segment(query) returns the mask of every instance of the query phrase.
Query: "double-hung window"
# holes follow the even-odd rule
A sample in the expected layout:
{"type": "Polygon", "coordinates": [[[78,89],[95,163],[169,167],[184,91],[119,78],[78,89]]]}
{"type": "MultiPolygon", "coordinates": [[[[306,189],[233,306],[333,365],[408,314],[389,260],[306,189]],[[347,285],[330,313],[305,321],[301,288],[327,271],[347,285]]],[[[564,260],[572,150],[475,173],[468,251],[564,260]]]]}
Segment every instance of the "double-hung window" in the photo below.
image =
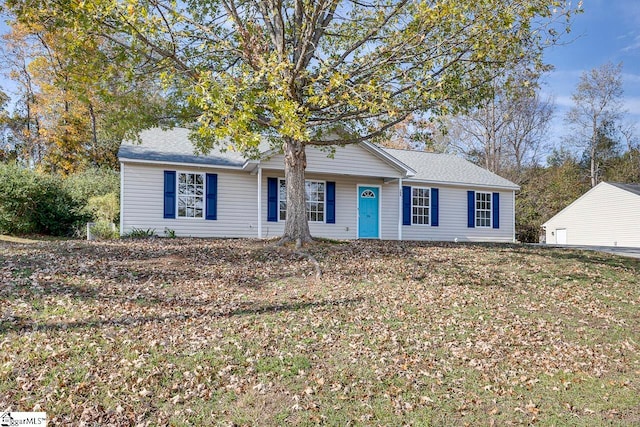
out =
{"type": "Polygon", "coordinates": [[[278,189],[278,199],[279,215],[278,217],[280,221],[286,220],[286,205],[287,201],[286,192],[286,182],[284,179],[280,179],[278,189]]]}
{"type": "Polygon", "coordinates": [[[412,203],[411,207],[412,211],[412,224],[425,225],[430,225],[430,188],[418,187],[412,187],[412,203]]]}
{"type": "Polygon", "coordinates": [[[492,223],[492,193],[484,192],[475,192],[475,223],[476,227],[491,227],[492,223]]]}
{"type": "MultiPolygon", "coordinates": [[[[323,181],[306,180],[305,183],[306,203],[307,219],[311,222],[325,222],[326,200],[326,191],[325,182],[323,181]]],[[[279,209],[278,216],[279,220],[283,221],[286,220],[286,198],[286,184],[284,179],[279,179],[278,194],[279,199],[278,204],[279,209]]]]}
{"type": "Polygon", "coordinates": [[[178,172],[177,199],[178,205],[177,218],[204,218],[204,174],[200,173],[190,173],[178,172]]]}

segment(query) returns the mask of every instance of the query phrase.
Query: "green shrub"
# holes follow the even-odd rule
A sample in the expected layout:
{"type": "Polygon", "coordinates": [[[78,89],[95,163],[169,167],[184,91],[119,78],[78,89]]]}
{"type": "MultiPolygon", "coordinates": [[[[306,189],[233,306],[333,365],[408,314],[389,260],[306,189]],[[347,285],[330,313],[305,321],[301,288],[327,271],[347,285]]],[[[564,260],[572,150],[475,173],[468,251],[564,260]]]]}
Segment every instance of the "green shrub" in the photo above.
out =
{"type": "Polygon", "coordinates": [[[133,238],[145,238],[156,237],[156,234],[155,229],[145,229],[133,228],[130,232],[126,234],[126,237],[133,238]]]}
{"type": "Polygon", "coordinates": [[[112,222],[119,222],[119,206],[115,215],[110,218],[106,218],[102,215],[110,211],[110,208],[101,212],[101,209],[95,210],[95,204],[105,203],[109,203],[113,206],[112,201],[97,201],[91,202],[91,198],[104,196],[108,194],[114,194],[116,201],[119,199],[120,185],[119,172],[106,169],[91,168],[68,176],[64,179],[63,184],[66,191],[73,199],[80,208],[79,214],[86,216],[97,221],[102,220],[108,220],[112,222]]]}
{"type": "Polygon", "coordinates": [[[100,196],[110,193],[119,194],[120,180],[118,171],[104,169],[92,168],[67,176],[64,180],[64,187],[74,200],[78,201],[86,205],[91,197],[100,196]]]}
{"type": "Polygon", "coordinates": [[[81,212],[81,205],[77,203],[63,187],[61,178],[55,175],[42,174],[13,164],[0,164],[0,233],[15,234],[27,234],[32,233],[65,236],[72,234],[75,225],[87,220],[87,216],[81,212]]]}
{"type": "Polygon", "coordinates": [[[94,219],[111,223],[115,222],[119,215],[120,208],[119,201],[119,195],[115,193],[110,193],[100,196],[94,196],[89,199],[87,205],[88,210],[92,213],[94,219]]]}
{"type": "Polygon", "coordinates": [[[90,233],[94,238],[103,240],[110,239],[115,239],[119,237],[119,232],[117,228],[113,226],[113,223],[109,221],[98,221],[90,227],[90,233]]]}

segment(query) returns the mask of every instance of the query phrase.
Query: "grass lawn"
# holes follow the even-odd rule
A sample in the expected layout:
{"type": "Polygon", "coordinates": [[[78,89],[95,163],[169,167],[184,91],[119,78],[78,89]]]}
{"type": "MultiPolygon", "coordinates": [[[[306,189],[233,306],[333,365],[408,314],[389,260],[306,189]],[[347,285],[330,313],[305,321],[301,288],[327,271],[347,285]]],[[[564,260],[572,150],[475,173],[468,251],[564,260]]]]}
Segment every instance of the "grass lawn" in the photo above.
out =
{"type": "Polygon", "coordinates": [[[489,245],[382,242],[316,243],[307,249],[320,263],[324,275],[318,280],[311,260],[259,241],[235,240],[156,239],[100,242],[64,241],[0,242],[0,410],[46,411],[52,425],[318,425],[577,425],[640,425],[640,261],[592,252],[509,245],[489,245]]]}

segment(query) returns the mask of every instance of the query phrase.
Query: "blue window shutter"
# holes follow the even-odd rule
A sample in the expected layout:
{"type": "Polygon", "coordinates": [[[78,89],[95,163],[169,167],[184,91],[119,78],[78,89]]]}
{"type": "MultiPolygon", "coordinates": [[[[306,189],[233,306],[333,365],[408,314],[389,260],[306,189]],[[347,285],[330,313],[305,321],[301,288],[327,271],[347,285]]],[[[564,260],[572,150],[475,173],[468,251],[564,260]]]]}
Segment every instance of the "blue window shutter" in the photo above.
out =
{"type": "Polygon", "coordinates": [[[164,218],[176,218],[176,171],[164,171],[164,218]]]}
{"type": "Polygon", "coordinates": [[[212,174],[206,173],[206,202],[205,207],[206,211],[205,218],[208,220],[217,220],[217,174],[212,174]]]}
{"type": "Polygon", "coordinates": [[[402,186],[402,194],[403,216],[403,225],[411,225],[411,209],[412,201],[411,186],[402,186]]]}
{"type": "Polygon", "coordinates": [[[468,228],[475,228],[475,192],[473,191],[468,191],[468,228]]]}
{"type": "Polygon", "coordinates": [[[431,188],[431,226],[439,226],[439,189],[435,188],[431,188]]]}
{"type": "Polygon", "coordinates": [[[495,192],[492,195],[492,213],[493,227],[494,229],[498,229],[500,227],[499,222],[499,193],[495,192]]]}
{"type": "Polygon", "coordinates": [[[335,182],[329,182],[329,180],[326,184],[326,223],[335,224],[335,205],[336,201],[335,192],[335,182]]]}
{"type": "Polygon", "coordinates": [[[267,178],[267,198],[268,204],[267,221],[272,222],[278,222],[278,178],[267,178]]]}

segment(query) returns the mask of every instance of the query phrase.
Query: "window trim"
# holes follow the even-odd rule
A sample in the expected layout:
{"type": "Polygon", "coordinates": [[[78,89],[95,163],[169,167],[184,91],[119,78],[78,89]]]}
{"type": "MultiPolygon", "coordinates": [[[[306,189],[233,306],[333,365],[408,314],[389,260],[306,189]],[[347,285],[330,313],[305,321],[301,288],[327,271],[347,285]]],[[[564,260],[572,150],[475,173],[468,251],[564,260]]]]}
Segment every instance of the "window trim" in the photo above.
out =
{"type": "MultiPolygon", "coordinates": [[[[308,213],[307,206],[304,207],[307,213],[307,220],[309,223],[320,224],[325,224],[327,217],[327,180],[309,179],[305,179],[305,187],[308,182],[322,183],[324,187],[324,199],[322,203],[324,207],[323,210],[323,221],[313,221],[309,219],[308,213]]],[[[277,204],[278,208],[277,217],[277,222],[285,222],[286,218],[281,220],[281,212],[282,212],[280,208],[281,204],[281,195],[280,188],[283,181],[286,189],[286,183],[285,178],[278,177],[277,198],[277,204]]],[[[308,200],[305,200],[305,206],[308,202],[308,200]]],[[[286,199],[284,202],[286,208],[286,199]]]]}
{"type": "Polygon", "coordinates": [[[492,228],[493,222],[493,193],[484,191],[475,191],[474,210],[474,223],[476,228],[492,228]],[[488,209],[478,209],[478,195],[483,194],[488,196],[488,209]],[[484,211],[489,213],[489,225],[479,225],[478,211],[484,211]]]}
{"type": "Polygon", "coordinates": [[[188,220],[206,220],[206,190],[207,192],[206,183],[206,172],[198,172],[183,170],[177,170],[176,173],[176,205],[175,209],[176,214],[175,219],[188,220]],[[201,175],[203,184],[202,185],[203,189],[202,200],[202,217],[192,216],[179,216],[180,186],[180,174],[184,174],[201,175]]]}
{"type": "Polygon", "coordinates": [[[431,226],[432,213],[431,204],[432,195],[431,192],[431,187],[417,186],[410,186],[411,190],[411,226],[431,226]],[[414,202],[414,197],[413,190],[415,189],[427,190],[428,194],[428,202],[427,206],[414,205],[413,200],[414,202]],[[426,208],[428,209],[427,222],[425,223],[418,223],[414,222],[414,216],[413,211],[414,207],[426,208]]]}

